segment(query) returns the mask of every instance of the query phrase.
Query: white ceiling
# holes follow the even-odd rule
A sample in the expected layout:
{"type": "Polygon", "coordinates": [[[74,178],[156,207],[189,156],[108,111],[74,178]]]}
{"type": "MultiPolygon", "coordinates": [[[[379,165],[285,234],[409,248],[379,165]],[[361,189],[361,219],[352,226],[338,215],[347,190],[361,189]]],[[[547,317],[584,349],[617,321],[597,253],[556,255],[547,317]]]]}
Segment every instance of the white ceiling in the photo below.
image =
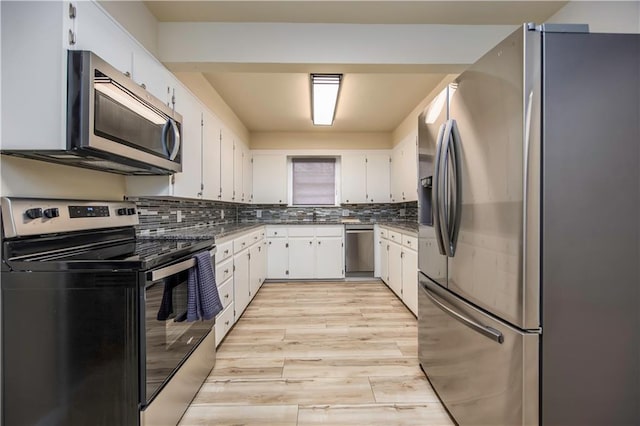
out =
{"type": "MultiPolygon", "coordinates": [[[[236,114],[250,132],[288,131],[391,132],[438,84],[448,72],[459,72],[461,68],[440,69],[436,67],[417,70],[406,66],[384,69],[377,64],[331,64],[330,70],[310,69],[308,64],[289,64],[285,67],[270,67],[264,61],[233,66],[204,67],[196,61],[191,65],[187,59],[180,63],[180,71],[203,72],[204,76],[236,114]],[[345,72],[334,124],[330,129],[312,126],[310,117],[309,72],[345,72]]],[[[239,22],[373,24],[519,25],[524,22],[543,22],[567,3],[556,1],[361,1],[250,1],[236,0],[232,1],[146,1],[147,7],[160,22],[239,22]]]]}

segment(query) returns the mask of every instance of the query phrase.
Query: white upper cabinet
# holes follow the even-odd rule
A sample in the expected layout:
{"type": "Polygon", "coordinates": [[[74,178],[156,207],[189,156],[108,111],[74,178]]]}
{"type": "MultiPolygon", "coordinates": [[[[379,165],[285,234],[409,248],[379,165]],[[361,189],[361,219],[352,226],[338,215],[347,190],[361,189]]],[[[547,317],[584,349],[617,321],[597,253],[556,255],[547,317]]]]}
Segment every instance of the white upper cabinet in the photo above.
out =
{"type": "Polygon", "coordinates": [[[367,202],[374,203],[386,203],[390,202],[390,157],[388,153],[369,153],[366,157],[366,190],[367,202]]]}
{"type": "Polygon", "coordinates": [[[244,147],[243,177],[243,203],[251,203],[252,201],[253,170],[252,169],[252,156],[250,151],[248,147],[244,147]]]}
{"type": "Polygon", "coordinates": [[[366,161],[366,157],[364,153],[348,153],[341,156],[341,179],[342,183],[341,200],[344,203],[363,203],[367,202],[366,195],[367,182],[366,161]]]}
{"type": "Polygon", "coordinates": [[[392,153],[391,174],[391,197],[393,202],[417,201],[417,129],[408,135],[394,148],[392,153]]]}
{"type": "Polygon", "coordinates": [[[132,75],[133,59],[133,54],[135,43],[127,33],[102,9],[96,3],[89,1],[76,1],[67,4],[72,4],[76,9],[71,30],[75,39],[75,44],[71,44],[69,48],[75,50],[88,50],[92,51],[112,66],[125,74],[132,75]]]}
{"type": "Polygon", "coordinates": [[[173,195],[179,197],[198,198],[202,198],[202,191],[201,187],[202,179],[202,108],[198,101],[192,98],[187,97],[182,104],[181,109],[183,117],[182,130],[181,154],[182,158],[182,172],[174,175],[175,181],[173,195]]]}
{"type": "Polygon", "coordinates": [[[220,199],[223,201],[233,201],[234,179],[234,145],[233,134],[229,131],[227,127],[223,126],[221,130],[220,170],[221,174],[221,195],[220,199]]]}
{"type": "Polygon", "coordinates": [[[236,137],[234,137],[234,174],[233,195],[232,200],[236,202],[244,202],[243,189],[244,191],[243,178],[243,174],[245,155],[245,148],[243,143],[236,137]]]}
{"type": "Polygon", "coordinates": [[[287,204],[287,159],[285,154],[253,154],[253,203],[258,204],[287,204]]]}
{"type": "Polygon", "coordinates": [[[209,111],[205,109],[203,116],[202,141],[202,173],[203,195],[203,199],[213,200],[218,199],[220,192],[220,121],[209,111]]]}
{"type": "Polygon", "coordinates": [[[382,203],[390,201],[390,154],[386,151],[383,152],[355,153],[342,154],[341,165],[342,184],[341,201],[344,203],[382,203]]]}

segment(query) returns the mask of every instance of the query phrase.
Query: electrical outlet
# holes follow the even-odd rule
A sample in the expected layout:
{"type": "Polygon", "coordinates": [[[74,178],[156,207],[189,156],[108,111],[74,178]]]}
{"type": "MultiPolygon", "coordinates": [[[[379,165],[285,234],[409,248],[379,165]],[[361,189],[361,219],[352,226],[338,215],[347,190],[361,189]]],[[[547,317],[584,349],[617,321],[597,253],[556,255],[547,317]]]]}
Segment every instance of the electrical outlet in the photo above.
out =
{"type": "Polygon", "coordinates": [[[399,211],[399,216],[404,217],[402,216],[406,216],[406,210],[405,208],[401,208],[399,211]]]}
{"type": "Polygon", "coordinates": [[[220,213],[221,219],[224,219],[225,216],[224,211],[225,210],[220,210],[220,213]]]}
{"type": "Polygon", "coordinates": [[[256,218],[262,218],[262,210],[256,210],[256,218]]]}
{"type": "Polygon", "coordinates": [[[182,214],[181,210],[177,210],[177,223],[181,223],[182,221],[182,214]]]}
{"type": "Polygon", "coordinates": [[[343,209],[342,212],[342,216],[347,217],[345,216],[349,216],[350,211],[348,210],[350,209],[343,209]]]}

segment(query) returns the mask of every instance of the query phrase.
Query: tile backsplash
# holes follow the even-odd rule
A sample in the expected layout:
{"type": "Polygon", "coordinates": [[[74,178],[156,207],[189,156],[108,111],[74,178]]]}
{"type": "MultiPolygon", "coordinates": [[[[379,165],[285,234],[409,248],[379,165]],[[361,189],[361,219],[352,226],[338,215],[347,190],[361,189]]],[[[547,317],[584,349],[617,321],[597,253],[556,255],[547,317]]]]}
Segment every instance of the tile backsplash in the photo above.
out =
{"type": "Polygon", "coordinates": [[[355,218],[364,221],[417,221],[417,201],[408,203],[386,204],[344,204],[338,207],[326,207],[322,206],[308,207],[294,207],[278,205],[248,205],[241,208],[238,213],[238,220],[242,223],[269,222],[325,222],[338,221],[344,218],[355,218]]]}
{"type": "Polygon", "coordinates": [[[345,204],[338,207],[317,206],[313,207],[294,207],[279,205],[257,205],[239,204],[217,201],[151,197],[128,197],[130,201],[136,202],[138,209],[140,223],[136,232],[143,235],[161,233],[181,228],[201,226],[209,226],[236,223],[261,223],[297,222],[301,223],[338,221],[344,218],[356,218],[362,221],[384,221],[388,222],[399,221],[417,221],[417,202],[374,204],[345,204]]]}
{"type": "Polygon", "coordinates": [[[139,234],[148,234],[161,233],[179,228],[228,224],[237,222],[238,208],[237,204],[216,201],[164,198],[129,197],[128,200],[136,202],[140,223],[137,230],[139,234]]]}

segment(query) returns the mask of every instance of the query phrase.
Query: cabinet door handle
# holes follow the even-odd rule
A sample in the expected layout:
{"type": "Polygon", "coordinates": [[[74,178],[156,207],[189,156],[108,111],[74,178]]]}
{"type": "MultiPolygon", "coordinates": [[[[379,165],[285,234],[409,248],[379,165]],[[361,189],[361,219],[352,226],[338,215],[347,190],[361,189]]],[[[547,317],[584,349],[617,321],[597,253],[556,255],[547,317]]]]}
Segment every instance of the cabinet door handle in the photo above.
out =
{"type": "Polygon", "coordinates": [[[309,241],[309,244],[312,245],[312,241],[309,241]]]}
{"type": "Polygon", "coordinates": [[[321,241],[318,241],[318,245],[322,244],[321,243],[321,241]]]}
{"type": "Polygon", "coordinates": [[[229,269],[225,269],[224,272],[224,274],[228,274],[229,273],[229,269]]]}

